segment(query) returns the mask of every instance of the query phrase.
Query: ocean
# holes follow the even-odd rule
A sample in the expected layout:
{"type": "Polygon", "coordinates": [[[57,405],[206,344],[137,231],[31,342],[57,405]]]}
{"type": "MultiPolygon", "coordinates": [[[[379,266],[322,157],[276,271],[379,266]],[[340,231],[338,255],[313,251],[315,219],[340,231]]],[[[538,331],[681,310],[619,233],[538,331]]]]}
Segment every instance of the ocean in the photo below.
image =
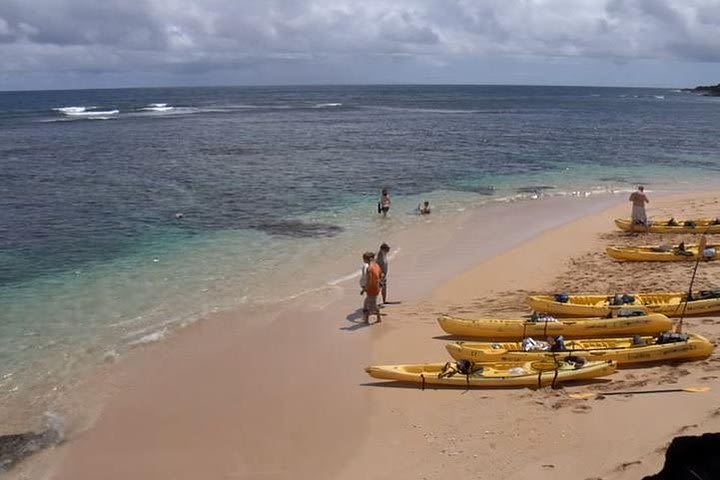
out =
{"type": "Polygon", "coordinates": [[[218,311],[244,304],[269,305],[352,276],[358,265],[332,270],[326,260],[364,249],[363,236],[368,229],[402,229],[418,219],[413,210],[421,200],[430,200],[435,218],[496,202],[529,201],[546,196],[584,196],[628,192],[641,182],[651,190],[686,190],[711,183],[720,169],[719,99],[666,89],[493,86],[397,86],[167,88],[0,93],[0,374],[0,402],[19,396],[38,398],[51,394],[89,367],[121,355],[135,345],[161,340],[169,331],[218,311]],[[388,219],[378,219],[376,204],[381,188],[389,188],[394,203],[388,219]]]}

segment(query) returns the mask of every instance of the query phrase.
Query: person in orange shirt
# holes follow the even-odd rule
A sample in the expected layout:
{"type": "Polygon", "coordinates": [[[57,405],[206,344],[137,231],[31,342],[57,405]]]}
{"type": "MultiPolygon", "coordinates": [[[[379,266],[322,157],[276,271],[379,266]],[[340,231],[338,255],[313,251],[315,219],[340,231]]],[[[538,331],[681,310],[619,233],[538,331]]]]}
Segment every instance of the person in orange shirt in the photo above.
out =
{"type": "Polygon", "coordinates": [[[365,299],[363,305],[363,319],[365,323],[369,323],[369,318],[372,314],[376,315],[377,319],[376,323],[382,322],[377,302],[378,295],[381,293],[381,283],[382,271],[380,267],[374,260],[374,254],[371,252],[366,252],[363,256],[363,268],[360,280],[361,294],[365,294],[365,299]]]}

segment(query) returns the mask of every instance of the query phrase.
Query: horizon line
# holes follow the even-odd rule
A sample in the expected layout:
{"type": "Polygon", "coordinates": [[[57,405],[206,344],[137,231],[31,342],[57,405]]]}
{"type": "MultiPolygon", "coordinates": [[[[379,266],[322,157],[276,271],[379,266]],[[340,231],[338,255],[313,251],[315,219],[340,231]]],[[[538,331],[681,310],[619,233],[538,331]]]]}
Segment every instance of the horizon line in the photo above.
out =
{"type": "Polygon", "coordinates": [[[99,87],[66,88],[44,89],[18,89],[0,90],[0,94],[7,93],[46,92],[81,91],[106,90],[161,89],[222,88],[302,88],[333,87],[380,87],[384,86],[395,87],[400,87],[404,86],[411,87],[425,86],[430,87],[545,87],[568,88],[597,88],[620,89],[668,89],[675,90],[696,88],[698,85],[691,87],[659,86],[622,86],[614,85],[544,84],[496,83],[417,83],[400,82],[396,83],[338,83],[266,84],[228,84],[206,85],[187,85],[143,86],[99,87]]]}

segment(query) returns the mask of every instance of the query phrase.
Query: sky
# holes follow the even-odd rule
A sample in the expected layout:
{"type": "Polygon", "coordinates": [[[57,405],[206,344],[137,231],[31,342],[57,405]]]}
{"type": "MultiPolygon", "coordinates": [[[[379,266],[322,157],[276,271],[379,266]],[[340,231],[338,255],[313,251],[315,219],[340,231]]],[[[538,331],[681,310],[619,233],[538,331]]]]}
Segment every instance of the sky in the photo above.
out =
{"type": "Polygon", "coordinates": [[[633,86],[680,87],[720,83],[720,0],[218,0],[0,0],[0,90],[133,87],[144,86],[346,84],[408,83],[633,86]]]}

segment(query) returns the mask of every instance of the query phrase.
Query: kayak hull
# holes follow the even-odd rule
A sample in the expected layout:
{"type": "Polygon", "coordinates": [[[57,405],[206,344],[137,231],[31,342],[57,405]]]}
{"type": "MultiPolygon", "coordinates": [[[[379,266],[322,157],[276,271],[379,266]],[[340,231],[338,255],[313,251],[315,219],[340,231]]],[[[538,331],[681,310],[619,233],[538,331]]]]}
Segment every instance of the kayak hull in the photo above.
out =
{"type": "Polygon", "coordinates": [[[699,250],[698,245],[688,245],[684,248],[686,253],[681,253],[675,246],[669,251],[659,251],[658,247],[648,246],[626,247],[615,246],[607,247],[606,252],[611,258],[622,261],[649,262],[694,262],[699,259],[703,261],[711,261],[720,258],[716,252],[720,252],[720,245],[708,245],[705,247],[712,250],[713,254],[699,256],[699,250]]]}
{"type": "Polygon", "coordinates": [[[619,310],[630,308],[637,308],[644,309],[651,313],[658,313],[671,317],[709,315],[720,313],[720,298],[714,298],[691,300],[686,303],[687,293],[677,292],[659,293],[658,292],[632,294],[634,302],[623,305],[610,305],[611,295],[583,294],[569,295],[568,301],[563,303],[556,301],[553,295],[538,295],[528,297],[528,303],[533,310],[564,318],[607,317],[619,310]]]}
{"type": "Polygon", "coordinates": [[[588,362],[582,366],[576,367],[564,362],[500,362],[477,364],[473,367],[481,369],[467,376],[457,371],[449,376],[443,376],[450,364],[444,363],[369,366],[365,370],[372,378],[425,385],[467,388],[468,387],[493,388],[545,386],[563,382],[587,380],[609,375],[615,372],[617,365],[613,362],[588,362]]]}
{"type": "Polygon", "coordinates": [[[497,340],[504,339],[511,339],[520,340],[526,337],[542,337],[562,335],[567,338],[590,338],[633,335],[638,334],[652,335],[672,329],[672,321],[662,314],[650,314],[640,316],[608,318],[589,318],[563,319],[555,321],[541,321],[490,319],[478,319],[474,320],[457,318],[445,315],[438,318],[439,325],[446,333],[461,337],[470,337],[489,338],[497,340]]]}
{"type": "Polygon", "coordinates": [[[714,224],[715,219],[701,219],[689,220],[695,225],[685,225],[685,221],[677,221],[678,225],[668,225],[668,219],[653,220],[650,224],[649,229],[642,225],[634,224],[630,219],[624,218],[615,220],[616,226],[621,230],[628,232],[639,232],[675,234],[690,234],[694,233],[703,234],[720,234],[720,224],[714,224]]]}
{"type": "Polygon", "coordinates": [[[616,362],[619,366],[672,361],[688,361],[699,360],[709,357],[714,349],[714,345],[700,335],[691,334],[686,341],[657,344],[655,337],[642,337],[643,345],[634,345],[633,338],[585,339],[565,341],[566,351],[559,352],[541,351],[524,351],[522,342],[458,342],[446,344],[446,349],[455,360],[469,360],[475,362],[520,362],[563,359],[569,356],[580,357],[593,361],[599,360],[616,362]]]}

